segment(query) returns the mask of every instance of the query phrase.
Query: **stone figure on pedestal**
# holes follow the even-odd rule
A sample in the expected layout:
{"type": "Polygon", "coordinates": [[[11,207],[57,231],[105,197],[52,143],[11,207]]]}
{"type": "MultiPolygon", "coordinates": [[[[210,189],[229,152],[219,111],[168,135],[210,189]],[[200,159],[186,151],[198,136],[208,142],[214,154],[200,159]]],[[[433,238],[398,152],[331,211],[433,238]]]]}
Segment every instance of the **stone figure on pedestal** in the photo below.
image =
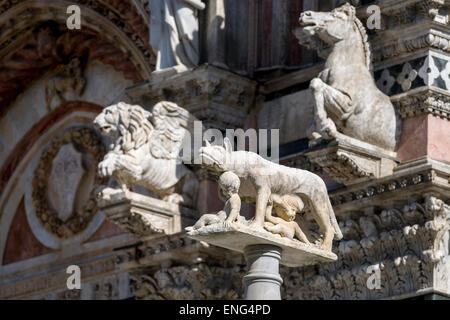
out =
{"type": "Polygon", "coordinates": [[[199,28],[198,15],[198,11],[205,9],[205,4],[199,0],[149,0],[149,4],[151,13],[150,30],[150,44],[157,56],[156,70],[166,69],[178,65],[183,65],[189,68],[197,66],[199,62],[200,51],[199,46],[199,36],[198,32],[199,28]]]}
{"type": "Polygon", "coordinates": [[[314,112],[315,121],[311,130],[312,144],[316,144],[323,139],[330,140],[342,137],[342,133],[347,136],[363,141],[390,151],[395,149],[400,129],[394,108],[389,98],[377,88],[371,74],[371,54],[364,26],[356,16],[354,7],[347,3],[331,12],[320,12],[306,11],[301,14],[300,19],[301,32],[297,35],[301,44],[311,49],[317,49],[320,56],[326,59],[325,68],[317,77],[311,80],[310,87],[315,99],[314,112]]]}
{"type": "MultiPolygon", "coordinates": [[[[172,203],[181,204],[188,207],[194,207],[198,186],[198,182],[193,172],[181,162],[179,156],[185,136],[190,137],[190,133],[193,129],[193,123],[196,119],[189,112],[173,103],[164,101],[155,104],[151,113],[138,105],[131,105],[121,102],[106,108],[94,119],[94,124],[102,134],[111,138],[113,142],[108,152],[97,168],[101,177],[113,177],[120,186],[116,190],[126,191],[135,186],[142,186],[155,193],[162,199],[172,203]]],[[[108,192],[115,192],[109,188],[101,193],[106,197],[108,192]]]]}
{"type": "Polygon", "coordinates": [[[220,175],[218,180],[220,193],[226,201],[224,209],[215,214],[204,214],[194,226],[185,228],[188,235],[194,239],[243,253],[247,259],[248,271],[243,279],[245,289],[244,298],[254,300],[280,299],[280,286],[283,281],[279,273],[279,264],[294,267],[334,261],[338,258],[332,251],[332,238],[341,239],[342,235],[329,199],[325,183],[320,177],[308,171],[287,167],[271,162],[252,152],[240,151],[233,151],[229,139],[225,137],[223,146],[213,146],[206,141],[206,146],[199,149],[202,166],[214,174],[220,175]],[[306,235],[295,220],[297,214],[302,212],[307,206],[323,233],[321,241],[316,241],[316,245],[311,243],[306,235]],[[240,215],[241,200],[256,204],[255,218],[248,221],[240,215]]]}
{"type": "MultiPolygon", "coordinates": [[[[229,138],[224,138],[224,146],[212,146],[206,140],[206,146],[201,148],[199,152],[204,167],[217,174],[231,174],[240,178],[239,196],[244,200],[256,204],[255,218],[249,223],[249,227],[258,230],[268,230],[275,234],[286,235],[293,240],[294,235],[304,243],[310,244],[306,237],[294,220],[297,213],[302,211],[306,202],[309,208],[324,234],[320,248],[327,251],[331,251],[333,237],[340,239],[342,235],[336,220],[332,206],[328,197],[326,185],[320,177],[308,171],[282,166],[269,161],[252,152],[240,151],[233,152],[229,138]],[[272,217],[273,208],[279,217],[272,217]]],[[[224,178],[219,179],[219,186],[224,189],[224,178]]],[[[234,222],[235,216],[229,222],[234,222]]],[[[232,197],[231,193],[228,198],[232,197]]]]}

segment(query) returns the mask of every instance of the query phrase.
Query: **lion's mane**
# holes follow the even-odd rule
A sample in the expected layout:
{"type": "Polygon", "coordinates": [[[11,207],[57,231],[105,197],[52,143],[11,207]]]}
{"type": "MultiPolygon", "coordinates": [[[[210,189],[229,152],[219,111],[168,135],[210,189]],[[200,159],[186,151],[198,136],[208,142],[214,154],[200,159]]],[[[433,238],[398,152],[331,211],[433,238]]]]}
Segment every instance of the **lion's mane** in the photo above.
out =
{"type": "Polygon", "coordinates": [[[123,103],[119,103],[115,105],[116,111],[117,122],[116,124],[118,133],[118,137],[115,143],[115,150],[126,153],[132,150],[138,149],[147,143],[153,129],[153,127],[149,119],[151,118],[151,113],[136,105],[130,105],[123,103]]]}

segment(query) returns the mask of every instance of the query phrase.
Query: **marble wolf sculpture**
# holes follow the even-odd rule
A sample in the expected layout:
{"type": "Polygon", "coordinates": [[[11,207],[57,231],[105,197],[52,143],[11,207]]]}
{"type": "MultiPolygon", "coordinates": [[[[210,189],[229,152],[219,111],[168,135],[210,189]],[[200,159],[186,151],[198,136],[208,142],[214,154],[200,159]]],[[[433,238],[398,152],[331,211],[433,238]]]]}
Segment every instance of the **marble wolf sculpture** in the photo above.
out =
{"type": "Polygon", "coordinates": [[[256,212],[251,227],[258,228],[263,228],[267,207],[271,194],[284,195],[288,194],[299,196],[309,207],[324,236],[321,248],[327,251],[331,250],[333,237],[338,240],[343,237],[329,199],[325,182],[318,176],[309,171],[283,166],[267,160],[255,153],[244,151],[233,151],[229,139],[225,137],[223,146],[214,146],[205,141],[206,145],[198,150],[203,166],[208,170],[218,175],[229,170],[241,179],[239,194],[242,200],[256,204],[256,212]]]}
{"type": "Polygon", "coordinates": [[[299,20],[301,28],[300,44],[312,49],[317,49],[320,56],[326,59],[324,70],[315,78],[311,80],[310,86],[315,100],[314,111],[314,124],[310,130],[313,141],[336,139],[338,129],[345,135],[361,140],[391,151],[395,150],[400,128],[399,121],[389,97],[378,89],[371,74],[371,55],[366,32],[364,26],[356,16],[354,7],[348,3],[330,12],[320,12],[306,11],[302,13],[299,20]]]}

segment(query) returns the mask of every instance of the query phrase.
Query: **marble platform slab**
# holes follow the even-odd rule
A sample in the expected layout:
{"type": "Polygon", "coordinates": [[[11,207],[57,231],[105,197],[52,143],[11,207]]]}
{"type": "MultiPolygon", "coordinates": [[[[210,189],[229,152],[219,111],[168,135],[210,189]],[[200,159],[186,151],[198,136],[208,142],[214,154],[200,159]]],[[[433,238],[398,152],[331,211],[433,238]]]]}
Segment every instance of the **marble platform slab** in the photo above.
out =
{"type": "Polygon", "coordinates": [[[337,260],[336,254],[322,250],[307,245],[297,240],[291,240],[269,232],[263,229],[257,230],[241,224],[234,223],[230,225],[221,223],[209,225],[196,230],[188,231],[187,234],[189,237],[199,241],[203,241],[216,246],[244,253],[244,248],[251,245],[262,244],[274,245],[281,248],[282,252],[280,264],[290,267],[297,267],[317,264],[322,263],[333,262],[337,260]]]}

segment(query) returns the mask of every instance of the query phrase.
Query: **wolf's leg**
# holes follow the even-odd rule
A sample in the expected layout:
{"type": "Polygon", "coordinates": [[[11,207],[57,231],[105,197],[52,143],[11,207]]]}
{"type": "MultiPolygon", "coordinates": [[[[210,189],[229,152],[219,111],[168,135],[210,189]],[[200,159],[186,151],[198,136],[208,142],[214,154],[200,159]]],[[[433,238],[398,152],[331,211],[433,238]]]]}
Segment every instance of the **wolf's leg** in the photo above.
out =
{"type": "Polygon", "coordinates": [[[266,212],[267,204],[270,196],[271,190],[267,187],[260,187],[257,192],[256,204],[255,217],[252,226],[258,227],[262,228],[264,224],[264,220],[266,212]]]}
{"type": "Polygon", "coordinates": [[[323,241],[320,247],[321,250],[331,251],[332,247],[332,242],[334,235],[335,231],[331,224],[330,219],[330,213],[328,210],[329,206],[327,204],[328,199],[328,195],[321,190],[316,190],[314,198],[310,200],[310,206],[314,219],[318,224],[320,229],[323,233],[323,241]]]}

